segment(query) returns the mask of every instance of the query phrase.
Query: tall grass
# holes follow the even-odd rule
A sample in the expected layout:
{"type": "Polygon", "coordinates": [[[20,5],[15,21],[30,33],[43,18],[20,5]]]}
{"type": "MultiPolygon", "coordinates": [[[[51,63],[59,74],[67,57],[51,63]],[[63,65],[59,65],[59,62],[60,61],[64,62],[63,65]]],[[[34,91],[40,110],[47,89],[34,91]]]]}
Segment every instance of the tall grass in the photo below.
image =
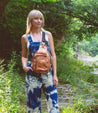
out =
{"type": "Polygon", "coordinates": [[[57,71],[60,82],[61,81],[64,83],[69,83],[73,85],[76,85],[82,81],[88,82],[91,83],[98,83],[98,81],[97,76],[96,76],[91,72],[95,71],[93,69],[93,67],[91,67],[88,65],[83,65],[83,62],[81,61],[79,61],[72,56],[68,55],[64,56],[57,56],[57,71]]]}
{"type": "Polygon", "coordinates": [[[15,72],[13,67],[15,66],[15,61],[14,63],[12,59],[8,66],[8,70],[5,70],[4,68],[3,61],[1,61],[0,66],[0,113],[26,113],[26,109],[25,104],[26,103],[25,98],[24,81],[20,75],[16,72],[15,72]]]}
{"type": "Polygon", "coordinates": [[[91,108],[92,107],[88,105],[90,104],[84,104],[81,99],[82,98],[77,99],[79,100],[75,99],[74,105],[72,106],[65,107],[61,109],[61,113],[88,113],[88,112],[91,108]]]}

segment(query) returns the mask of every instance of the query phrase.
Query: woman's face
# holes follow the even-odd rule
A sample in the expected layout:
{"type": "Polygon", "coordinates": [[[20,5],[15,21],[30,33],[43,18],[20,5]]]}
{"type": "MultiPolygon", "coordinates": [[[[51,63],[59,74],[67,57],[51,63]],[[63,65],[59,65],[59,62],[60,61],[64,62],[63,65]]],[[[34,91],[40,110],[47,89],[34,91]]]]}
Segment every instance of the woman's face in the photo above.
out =
{"type": "Polygon", "coordinates": [[[41,28],[43,24],[43,20],[42,16],[38,15],[32,18],[32,27],[41,28]]]}

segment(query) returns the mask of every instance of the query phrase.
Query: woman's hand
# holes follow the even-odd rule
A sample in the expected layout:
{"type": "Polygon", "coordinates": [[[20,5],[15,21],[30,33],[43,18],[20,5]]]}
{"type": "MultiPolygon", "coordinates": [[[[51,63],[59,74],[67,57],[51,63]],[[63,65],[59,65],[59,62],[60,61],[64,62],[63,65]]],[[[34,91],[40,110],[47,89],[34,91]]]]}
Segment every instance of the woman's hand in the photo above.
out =
{"type": "Polygon", "coordinates": [[[32,70],[33,71],[31,67],[23,67],[23,70],[26,72],[30,70],[32,70]]]}
{"type": "Polygon", "coordinates": [[[56,75],[54,75],[53,78],[53,83],[56,88],[58,85],[58,79],[56,75]]]}

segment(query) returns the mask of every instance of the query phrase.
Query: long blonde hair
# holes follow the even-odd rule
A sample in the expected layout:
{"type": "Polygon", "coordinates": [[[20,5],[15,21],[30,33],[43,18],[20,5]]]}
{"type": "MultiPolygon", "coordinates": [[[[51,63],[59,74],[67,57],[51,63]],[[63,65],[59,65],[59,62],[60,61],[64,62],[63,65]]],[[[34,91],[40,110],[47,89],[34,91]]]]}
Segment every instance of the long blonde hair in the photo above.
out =
{"type": "Polygon", "coordinates": [[[31,21],[33,17],[34,18],[36,16],[40,15],[41,16],[43,21],[42,28],[43,30],[44,22],[44,17],[42,13],[38,10],[31,10],[28,15],[27,19],[26,28],[26,34],[30,33],[30,32],[32,25],[31,21]]]}

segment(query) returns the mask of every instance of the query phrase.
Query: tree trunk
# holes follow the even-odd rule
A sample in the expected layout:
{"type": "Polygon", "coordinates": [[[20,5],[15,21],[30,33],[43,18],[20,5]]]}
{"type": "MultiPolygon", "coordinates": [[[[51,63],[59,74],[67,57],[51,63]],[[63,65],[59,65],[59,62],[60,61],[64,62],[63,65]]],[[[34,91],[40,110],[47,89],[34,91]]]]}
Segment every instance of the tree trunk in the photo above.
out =
{"type": "Polygon", "coordinates": [[[6,6],[10,0],[0,0],[0,21],[3,14],[6,7],[6,6]]]}

